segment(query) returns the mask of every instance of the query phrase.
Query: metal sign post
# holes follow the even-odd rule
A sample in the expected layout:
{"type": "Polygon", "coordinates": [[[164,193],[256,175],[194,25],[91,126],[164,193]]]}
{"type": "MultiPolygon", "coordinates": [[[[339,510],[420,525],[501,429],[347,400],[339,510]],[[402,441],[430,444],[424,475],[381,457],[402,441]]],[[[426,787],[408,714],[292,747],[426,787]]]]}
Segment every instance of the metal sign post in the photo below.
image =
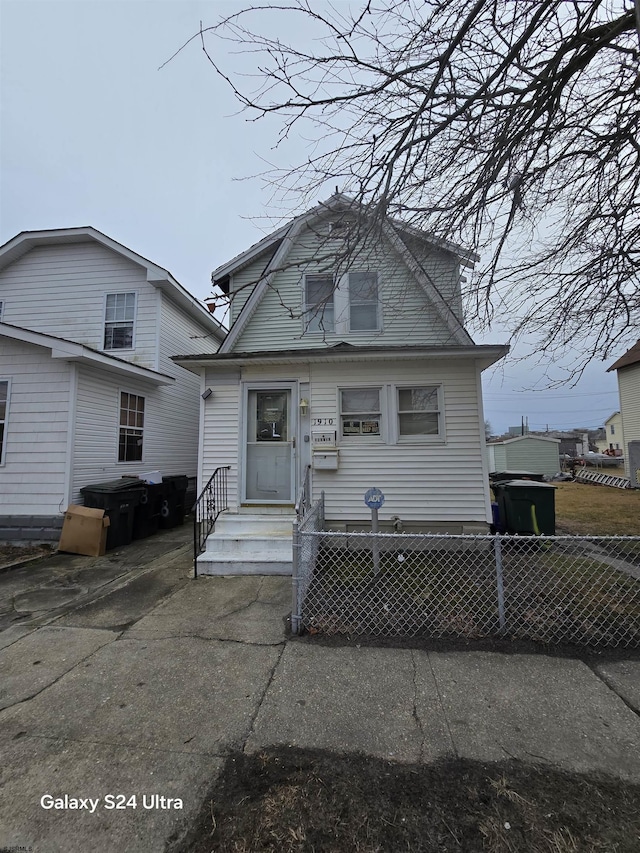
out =
{"type": "Polygon", "coordinates": [[[364,498],[365,503],[371,510],[372,553],[374,574],[378,574],[380,570],[380,563],[379,542],[376,534],[379,532],[378,509],[384,504],[385,497],[381,490],[374,487],[366,491],[364,498]]]}

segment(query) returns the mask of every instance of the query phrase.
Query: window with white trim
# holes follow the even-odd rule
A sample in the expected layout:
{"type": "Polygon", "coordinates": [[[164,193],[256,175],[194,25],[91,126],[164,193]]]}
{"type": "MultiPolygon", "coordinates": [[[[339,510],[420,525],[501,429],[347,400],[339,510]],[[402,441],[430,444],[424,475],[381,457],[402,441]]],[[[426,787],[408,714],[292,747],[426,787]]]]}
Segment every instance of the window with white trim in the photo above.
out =
{"type": "Polygon", "coordinates": [[[398,434],[400,438],[437,437],[442,436],[442,418],[439,386],[413,386],[397,388],[398,434]]]}
{"type": "Polygon", "coordinates": [[[611,435],[615,435],[615,425],[611,423],[610,428],[611,435]]]}
{"type": "Polygon", "coordinates": [[[105,323],[104,334],[104,350],[125,350],[133,348],[134,329],[136,309],[136,292],[127,293],[112,293],[106,295],[105,323]]]}
{"type": "Polygon", "coordinates": [[[367,272],[349,272],[348,277],[349,311],[349,331],[374,331],[380,329],[380,316],[378,290],[378,272],[365,271],[367,272]]]}
{"type": "Polygon", "coordinates": [[[118,462],[142,461],[143,444],[145,397],[121,391],[120,400],[119,435],[118,462]]]}
{"type": "Polygon", "coordinates": [[[304,279],[304,332],[333,333],[335,328],[335,318],[334,301],[335,281],[332,274],[305,274],[304,279]]]}
{"type": "Polygon", "coordinates": [[[0,380],[0,465],[4,464],[5,455],[6,433],[6,429],[8,410],[9,384],[8,380],[0,380]]]}
{"type": "Polygon", "coordinates": [[[340,399],[341,437],[367,436],[380,436],[382,419],[381,400],[381,388],[349,388],[339,390],[340,399]]]}

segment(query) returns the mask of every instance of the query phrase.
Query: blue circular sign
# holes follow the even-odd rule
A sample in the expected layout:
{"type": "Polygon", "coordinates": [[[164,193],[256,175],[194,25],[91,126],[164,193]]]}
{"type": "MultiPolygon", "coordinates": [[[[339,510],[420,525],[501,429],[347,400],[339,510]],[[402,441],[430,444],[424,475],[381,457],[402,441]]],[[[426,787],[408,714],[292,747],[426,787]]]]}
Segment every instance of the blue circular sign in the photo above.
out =
{"type": "Polygon", "coordinates": [[[379,509],[384,504],[385,498],[384,494],[382,493],[380,489],[374,487],[367,490],[364,496],[364,501],[367,506],[372,509],[379,509]]]}

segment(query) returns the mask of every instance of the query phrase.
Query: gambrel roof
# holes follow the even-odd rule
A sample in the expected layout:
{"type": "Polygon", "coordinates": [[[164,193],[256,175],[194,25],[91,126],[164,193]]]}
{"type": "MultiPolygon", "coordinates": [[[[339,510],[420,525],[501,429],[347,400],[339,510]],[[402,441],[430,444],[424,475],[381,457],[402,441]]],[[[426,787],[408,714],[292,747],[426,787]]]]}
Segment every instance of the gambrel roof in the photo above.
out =
{"type": "MultiPolygon", "coordinates": [[[[285,266],[288,255],[304,228],[316,220],[332,213],[344,215],[355,211],[358,215],[366,217],[366,211],[346,196],[336,193],[332,197],[273,232],[230,261],[219,267],[212,274],[212,284],[229,294],[231,276],[235,274],[263,255],[268,257],[260,279],[255,286],[219,350],[220,354],[231,352],[271,285],[274,275],[285,266]]],[[[433,309],[449,332],[454,346],[471,346],[473,342],[461,321],[441,294],[436,283],[428,273],[408,245],[409,241],[417,239],[440,250],[455,255],[461,265],[472,267],[478,256],[454,244],[439,239],[387,217],[382,224],[382,232],[397,256],[407,267],[423,291],[433,309]]]]}

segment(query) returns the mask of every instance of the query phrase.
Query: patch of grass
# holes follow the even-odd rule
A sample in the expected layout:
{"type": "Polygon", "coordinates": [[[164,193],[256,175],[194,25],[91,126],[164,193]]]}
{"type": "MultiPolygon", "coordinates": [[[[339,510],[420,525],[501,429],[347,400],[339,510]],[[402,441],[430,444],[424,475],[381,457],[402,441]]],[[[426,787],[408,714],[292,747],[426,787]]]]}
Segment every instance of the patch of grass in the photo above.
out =
{"type": "Polygon", "coordinates": [[[189,836],[172,853],[298,853],[436,853],[523,853],[636,853],[640,848],[640,786],[609,777],[571,773],[515,761],[486,764],[463,759],[446,759],[430,765],[396,764],[376,758],[282,747],[268,749],[251,756],[237,751],[228,758],[219,780],[215,783],[189,836]]]}
{"type": "Polygon", "coordinates": [[[556,522],[557,532],[581,535],[640,535],[640,490],[624,490],[600,485],[571,482],[556,483],[556,522]]]}

